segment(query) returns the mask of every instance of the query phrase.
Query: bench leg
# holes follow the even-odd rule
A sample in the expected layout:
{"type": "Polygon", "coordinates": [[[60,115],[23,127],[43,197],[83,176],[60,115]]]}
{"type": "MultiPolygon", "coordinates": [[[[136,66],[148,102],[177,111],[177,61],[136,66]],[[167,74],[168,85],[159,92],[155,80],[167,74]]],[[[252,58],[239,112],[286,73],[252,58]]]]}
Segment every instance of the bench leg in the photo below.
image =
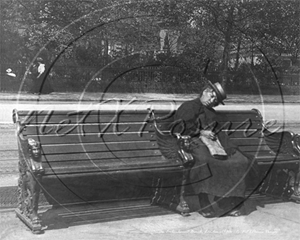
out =
{"type": "MultiPolygon", "coordinates": [[[[271,176],[272,172],[271,173],[267,175],[267,176],[261,183],[259,187],[258,192],[262,194],[265,194],[267,190],[269,187],[269,185],[271,180],[271,176]]],[[[266,176],[267,172],[268,171],[264,171],[263,173],[264,175],[262,176],[266,176]]]]}
{"type": "Polygon", "coordinates": [[[152,197],[150,201],[150,204],[153,205],[162,205],[167,206],[175,210],[174,206],[173,208],[174,203],[178,204],[178,200],[177,199],[178,195],[176,190],[177,188],[178,187],[174,186],[165,187],[165,180],[167,179],[161,178],[155,178],[153,184],[154,189],[152,197]]]}
{"type": "Polygon", "coordinates": [[[179,213],[183,216],[189,216],[190,210],[189,206],[185,200],[185,190],[187,182],[189,178],[190,169],[184,169],[183,171],[182,180],[179,187],[179,192],[176,190],[178,190],[178,186],[167,188],[164,187],[164,179],[160,178],[156,179],[153,183],[154,190],[153,192],[153,196],[151,199],[150,204],[153,205],[164,205],[173,210],[179,213]]]}
{"type": "Polygon", "coordinates": [[[271,191],[271,195],[277,196],[283,199],[288,200],[289,200],[292,194],[292,189],[290,185],[290,183],[291,177],[289,173],[289,169],[280,169],[282,170],[277,170],[276,173],[275,185],[272,192],[271,191]]]}
{"type": "Polygon", "coordinates": [[[190,210],[188,204],[185,199],[185,195],[186,185],[189,178],[190,169],[184,169],[183,173],[183,177],[182,182],[180,188],[179,203],[177,207],[176,206],[176,210],[182,214],[184,216],[189,216],[190,210]]]}
{"type": "Polygon", "coordinates": [[[300,176],[299,171],[294,172],[294,169],[282,169],[276,168],[271,171],[267,177],[260,186],[259,191],[262,194],[270,195],[271,196],[280,198],[284,200],[291,200],[291,199],[297,202],[300,200],[299,189],[299,180],[300,176]],[[293,187],[291,184],[291,179],[294,178],[294,185],[293,187]]]}
{"type": "Polygon", "coordinates": [[[24,171],[21,168],[18,183],[18,206],[15,211],[18,217],[31,229],[33,233],[41,233],[42,231],[41,221],[38,215],[38,206],[40,190],[40,186],[38,182],[41,180],[41,174],[32,173],[28,171],[24,171]]]}
{"type": "Polygon", "coordinates": [[[291,199],[298,203],[300,203],[300,193],[299,189],[300,173],[300,165],[299,163],[299,167],[297,172],[295,172],[294,187],[294,192],[291,197],[291,199]]]}

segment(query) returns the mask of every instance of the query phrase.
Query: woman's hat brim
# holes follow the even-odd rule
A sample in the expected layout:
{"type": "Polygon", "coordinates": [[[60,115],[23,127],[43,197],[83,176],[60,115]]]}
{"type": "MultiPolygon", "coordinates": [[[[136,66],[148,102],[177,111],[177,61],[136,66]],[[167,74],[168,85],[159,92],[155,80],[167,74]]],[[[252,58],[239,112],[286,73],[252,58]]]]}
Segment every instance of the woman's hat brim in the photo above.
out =
{"type": "Polygon", "coordinates": [[[212,87],[212,88],[216,93],[219,104],[220,103],[224,105],[225,105],[223,101],[227,97],[225,92],[220,83],[218,82],[214,84],[212,84],[209,80],[208,82],[210,87],[212,87]]]}

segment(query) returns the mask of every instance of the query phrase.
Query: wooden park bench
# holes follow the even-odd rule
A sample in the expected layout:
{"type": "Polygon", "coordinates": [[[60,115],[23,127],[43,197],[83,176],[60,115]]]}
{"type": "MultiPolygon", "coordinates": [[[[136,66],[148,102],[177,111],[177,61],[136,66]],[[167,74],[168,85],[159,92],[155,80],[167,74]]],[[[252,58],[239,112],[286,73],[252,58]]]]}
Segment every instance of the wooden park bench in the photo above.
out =
{"type": "MultiPolygon", "coordinates": [[[[54,208],[59,207],[87,205],[92,206],[108,206],[107,204],[119,206],[121,202],[137,202],[145,199],[149,205],[159,204],[161,199],[157,199],[157,194],[162,182],[164,187],[172,190],[171,202],[177,205],[184,199],[184,190],[181,185],[187,181],[184,177],[185,168],[178,154],[173,157],[166,154],[166,149],[161,149],[161,137],[158,132],[167,132],[177,106],[162,107],[158,104],[150,107],[155,111],[155,122],[152,113],[146,104],[139,104],[135,106],[128,104],[123,108],[116,104],[109,107],[90,110],[63,111],[59,110],[35,111],[13,111],[13,120],[16,125],[19,154],[19,170],[20,174],[18,187],[19,197],[19,204],[16,210],[17,216],[35,233],[41,232],[44,226],[38,213],[40,190],[48,203],[54,208]]],[[[299,136],[290,132],[278,133],[272,133],[264,129],[263,120],[258,110],[248,111],[218,111],[218,113],[227,115],[229,122],[220,123],[222,131],[226,131],[240,147],[244,151],[254,154],[265,176],[259,186],[251,186],[262,194],[273,194],[288,200],[294,199],[298,200],[299,168],[299,136]],[[294,183],[290,183],[292,174],[294,183]]]]}

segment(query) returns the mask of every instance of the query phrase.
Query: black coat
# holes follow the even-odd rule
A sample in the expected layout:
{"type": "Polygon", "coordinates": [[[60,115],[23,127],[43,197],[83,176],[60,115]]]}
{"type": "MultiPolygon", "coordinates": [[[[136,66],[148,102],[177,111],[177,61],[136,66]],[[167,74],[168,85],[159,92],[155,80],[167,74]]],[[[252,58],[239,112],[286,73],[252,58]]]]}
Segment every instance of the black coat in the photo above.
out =
{"type": "Polygon", "coordinates": [[[194,190],[197,194],[202,192],[216,196],[223,197],[235,196],[238,197],[244,197],[247,186],[246,185],[246,181],[249,176],[249,172],[253,165],[254,158],[247,156],[246,157],[222,130],[216,133],[222,145],[225,149],[228,155],[227,160],[219,160],[212,157],[207,147],[199,138],[199,130],[207,128],[208,126],[212,127],[217,125],[219,122],[227,119],[220,119],[220,116],[212,109],[206,108],[201,102],[199,98],[193,100],[185,102],[179,107],[174,116],[174,120],[178,122],[182,121],[185,127],[183,131],[182,130],[182,126],[178,126],[183,133],[181,134],[194,135],[192,142],[192,153],[195,159],[195,165],[192,167],[190,175],[190,181],[194,190]]]}

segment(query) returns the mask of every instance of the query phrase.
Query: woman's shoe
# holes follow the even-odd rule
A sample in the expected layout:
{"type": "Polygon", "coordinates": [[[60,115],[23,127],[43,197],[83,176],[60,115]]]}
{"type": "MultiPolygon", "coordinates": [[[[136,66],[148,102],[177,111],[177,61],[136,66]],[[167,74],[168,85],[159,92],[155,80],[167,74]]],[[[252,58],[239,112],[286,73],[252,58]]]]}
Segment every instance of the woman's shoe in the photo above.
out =
{"type": "Polygon", "coordinates": [[[215,213],[213,212],[207,212],[199,211],[199,214],[206,218],[214,218],[215,217],[215,213]]]}
{"type": "Polygon", "coordinates": [[[215,212],[212,206],[211,205],[210,200],[209,202],[208,194],[204,193],[199,193],[198,195],[199,203],[201,208],[200,211],[198,211],[203,217],[207,218],[211,218],[215,217],[215,212]]]}
{"type": "Polygon", "coordinates": [[[243,205],[243,203],[244,199],[240,197],[227,197],[225,198],[218,198],[218,205],[221,210],[221,216],[228,216],[237,217],[242,215],[241,208],[243,205]]]}
{"type": "Polygon", "coordinates": [[[224,216],[238,217],[242,215],[241,211],[239,209],[235,209],[231,211],[224,216]]]}
{"type": "Polygon", "coordinates": [[[204,209],[199,211],[199,215],[200,213],[203,217],[208,218],[214,218],[215,216],[215,212],[213,208],[211,207],[204,209]]]}

